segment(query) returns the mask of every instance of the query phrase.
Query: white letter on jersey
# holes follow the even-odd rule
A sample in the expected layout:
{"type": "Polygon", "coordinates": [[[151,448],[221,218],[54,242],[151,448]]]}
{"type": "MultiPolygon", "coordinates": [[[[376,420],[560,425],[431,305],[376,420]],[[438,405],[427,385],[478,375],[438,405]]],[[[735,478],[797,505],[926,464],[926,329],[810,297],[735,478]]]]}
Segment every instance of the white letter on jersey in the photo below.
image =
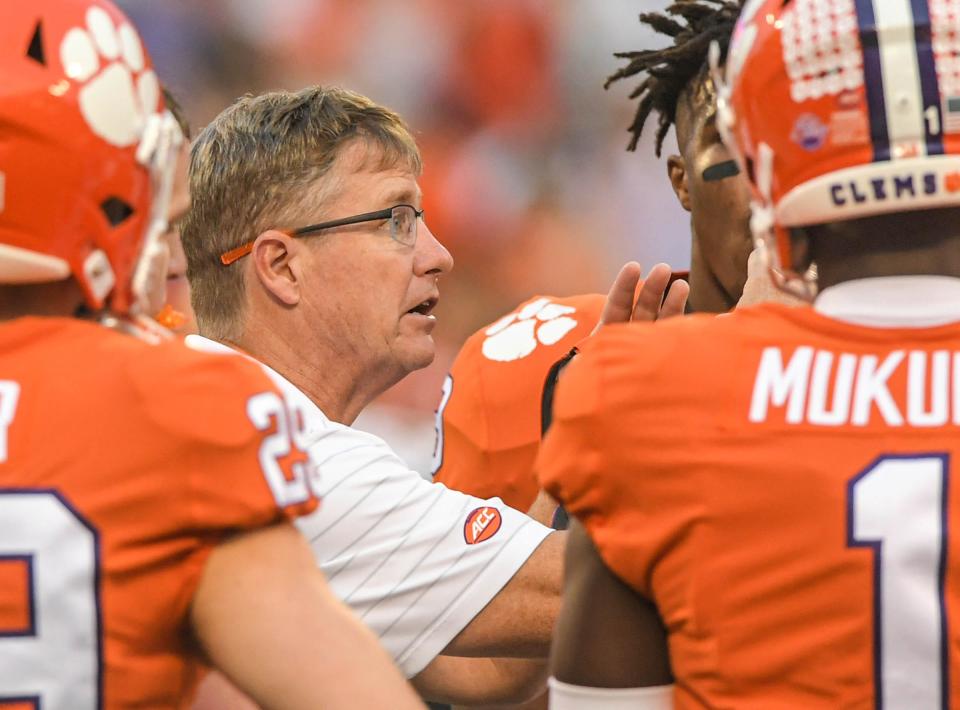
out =
{"type": "Polygon", "coordinates": [[[755,381],[749,417],[751,422],[762,422],[766,420],[769,406],[780,407],[789,400],[786,417],[788,423],[799,423],[802,419],[814,349],[808,346],[797,347],[788,366],[784,369],[780,347],[769,347],[764,349],[755,381]]]}
{"type": "Polygon", "coordinates": [[[8,429],[13,420],[15,414],[20,392],[20,386],[17,382],[4,380],[0,380],[0,463],[4,463],[7,459],[8,455],[8,429]]]}
{"type": "Polygon", "coordinates": [[[887,380],[904,359],[904,351],[894,351],[888,355],[881,365],[877,366],[879,360],[876,355],[865,355],[861,357],[855,388],[852,421],[854,425],[864,426],[868,423],[873,404],[875,404],[888,425],[899,426],[903,424],[903,418],[887,387],[887,380]]]}
{"type": "Polygon", "coordinates": [[[827,351],[818,351],[815,358],[809,398],[808,419],[811,424],[830,426],[836,426],[846,423],[849,415],[854,375],[857,362],[856,356],[851,354],[840,355],[833,392],[832,410],[828,410],[826,402],[830,384],[834,355],[827,351]]]}
{"type": "Polygon", "coordinates": [[[948,417],[947,404],[949,377],[950,353],[944,349],[929,354],[923,351],[911,351],[908,361],[907,413],[910,425],[920,427],[936,427],[945,425],[948,417]],[[931,377],[932,381],[929,388],[927,382],[927,364],[928,356],[932,358],[931,377]],[[927,406],[927,397],[928,391],[930,395],[929,410],[927,406]]]}
{"type": "Polygon", "coordinates": [[[264,392],[252,397],[248,402],[247,411],[249,417],[259,431],[268,431],[275,423],[276,431],[263,439],[259,452],[259,460],[266,479],[276,501],[281,508],[305,502],[310,495],[306,478],[302,465],[291,465],[292,479],[288,479],[280,465],[279,460],[291,455],[292,451],[290,422],[287,408],[281,398],[273,392],[264,392]]]}
{"type": "Polygon", "coordinates": [[[37,707],[91,710],[101,707],[98,688],[100,639],[97,578],[97,541],[95,533],[53,492],[23,492],[0,494],[0,556],[26,565],[30,597],[23,600],[28,610],[29,628],[5,630],[0,642],[0,686],[5,697],[38,697],[37,707]]]}

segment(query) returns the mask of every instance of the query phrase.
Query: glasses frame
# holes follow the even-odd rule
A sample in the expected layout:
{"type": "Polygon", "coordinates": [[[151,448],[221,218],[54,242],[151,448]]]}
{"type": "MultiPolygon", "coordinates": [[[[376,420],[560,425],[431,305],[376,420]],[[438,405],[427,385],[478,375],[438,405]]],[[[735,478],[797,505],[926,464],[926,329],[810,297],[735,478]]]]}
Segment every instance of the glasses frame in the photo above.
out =
{"type": "MultiPolygon", "coordinates": [[[[415,217],[415,223],[423,217],[424,211],[406,203],[401,203],[381,210],[359,214],[351,216],[310,225],[290,230],[278,230],[293,238],[305,236],[327,229],[374,221],[392,219],[394,210],[401,207],[407,207],[413,210],[415,217]]],[[[255,240],[221,254],[220,259],[222,265],[228,266],[252,252],[255,240]]],[[[403,244],[396,237],[394,228],[391,224],[391,238],[399,243],[403,244]]]]}

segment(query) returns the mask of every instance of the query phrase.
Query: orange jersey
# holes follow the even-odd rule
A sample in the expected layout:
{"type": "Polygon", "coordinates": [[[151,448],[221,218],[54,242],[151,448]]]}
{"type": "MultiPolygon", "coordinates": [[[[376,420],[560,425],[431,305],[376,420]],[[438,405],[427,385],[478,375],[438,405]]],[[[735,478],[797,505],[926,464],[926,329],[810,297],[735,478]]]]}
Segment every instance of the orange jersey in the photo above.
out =
{"type": "Polygon", "coordinates": [[[591,332],[599,320],[606,297],[598,293],[564,298],[536,296],[520,305],[516,310],[473,334],[466,342],[454,362],[443,389],[443,398],[437,412],[437,439],[434,468],[435,479],[453,489],[482,498],[500,497],[506,504],[520,510],[528,510],[538,492],[533,466],[541,437],[541,399],[544,383],[551,366],[591,332]]]}
{"type": "Polygon", "coordinates": [[[651,325],[610,326],[586,343],[560,382],[553,425],[536,464],[541,481],[585,526],[609,568],[644,597],[654,600],[667,627],[677,708],[797,709],[874,708],[896,708],[960,707],[960,588],[957,532],[960,528],[960,487],[949,482],[960,447],[960,324],[920,329],[880,329],[842,323],[808,309],[768,305],[719,318],[694,316],[651,325]]]}
{"type": "Polygon", "coordinates": [[[0,706],[84,709],[180,708],[189,700],[200,669],[198,653],[190,637],[188,611],[206,559],[215,544],[234,532],[274,523],[317,506],[311,492],[285,497],[286,509],[275,502],[303,455],[289,442],[285,405],[265,373],[242,358],[195,353],[178,342],[154,347],[94,324],[74,320],[28,318],[0,325],[0,706]]]}

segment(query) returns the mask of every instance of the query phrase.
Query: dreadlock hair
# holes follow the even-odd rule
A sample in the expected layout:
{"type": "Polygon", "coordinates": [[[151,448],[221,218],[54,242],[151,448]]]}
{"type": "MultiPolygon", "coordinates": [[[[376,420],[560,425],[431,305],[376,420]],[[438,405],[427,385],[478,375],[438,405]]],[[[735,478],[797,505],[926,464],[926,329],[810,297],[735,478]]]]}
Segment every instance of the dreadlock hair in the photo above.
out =
{"type": "Polygon", "coordinates": [[[674,38],[673,46],[657,50],[646,50],[615,53],[616,58],[629,60],[628,64],[609,77],[604,84],[605,89],[618,80],[646,72],[647,76],[630,95],[630,99],[640,99],[633,122],[628,130],[632,135],[627,150],[635,150],[644,125],[650,113],[655,110],[659,115],[658,129],[656,137],[656,156],[660,157],[664,139],[671,125],[675,123],[678,100],[687,85],[706,70],[710,43],[716,39],[721,49],[721,62],[725,61],[732,33],[744,0],[676,0],[662,13],[641,13],[639,20],[659,33],[674,38]]]}

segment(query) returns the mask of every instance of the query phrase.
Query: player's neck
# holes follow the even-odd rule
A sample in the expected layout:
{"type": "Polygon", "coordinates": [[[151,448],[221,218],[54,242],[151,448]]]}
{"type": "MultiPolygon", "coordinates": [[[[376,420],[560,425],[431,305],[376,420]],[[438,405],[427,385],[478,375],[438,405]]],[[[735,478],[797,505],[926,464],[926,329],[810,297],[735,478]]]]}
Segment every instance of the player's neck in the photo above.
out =
{"type": "Polygon", "coordinates": [[[7,321],[28,316],[57,317],[73,317],[83,303],[82,293],[74,281],[71,279],[52,283],[8,285],[0,286],[0,321],[7,321]]]}
{"type": "Polygon", "coordinates": [[[697,247],[696,237],[694,238],[691,254],[691,265],[688,279],[690,286],[690,295],[688,301],[688,310],[697,313],[726,313],[736,305],[737,300],[730,297],[723,288],[716,277],[706,264],[697,247]]]}
{"type": "Polygon", "coordinates": [[[859,279],[907,275],[931,275],[960,277],[960,209],[926,211],[883,216],[809,229],[811,256],[818,266],[818,283],[821,290],[840,283],[859,279]],[[911,235],[909,239],[904,239],[905,234],[911,235]]]}

